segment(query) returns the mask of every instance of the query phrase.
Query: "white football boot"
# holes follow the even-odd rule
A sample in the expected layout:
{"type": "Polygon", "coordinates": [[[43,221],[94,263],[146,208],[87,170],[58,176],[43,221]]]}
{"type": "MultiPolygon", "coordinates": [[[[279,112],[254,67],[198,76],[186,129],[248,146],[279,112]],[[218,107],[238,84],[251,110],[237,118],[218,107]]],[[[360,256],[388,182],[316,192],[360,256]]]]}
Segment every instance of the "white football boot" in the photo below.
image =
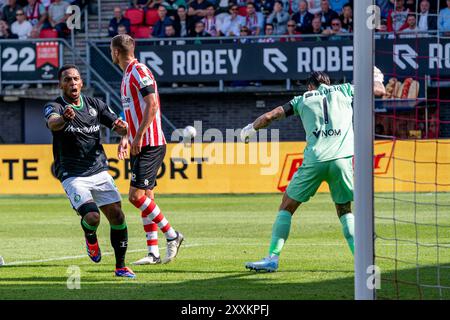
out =
{"type": "Polygon", "coordinates": [[[161,262],[161,261],[160,257],[156,257],[152,254],[154,253],[149,253],[148,256],[145,257],[137,261],[132,263],[132,265],[149,265],[160,264],[161,262]]]}
{"type": "Polygon", "coordinates": [[[166,255],[164,259],[162,261],[163,264],[166,264],[170,262],[175,258],[184,239],[183,235],[177,231],[176,230],[177,236],[178,237],[172,240],[168,241],[167,242],[167,246],[166,255]]]}

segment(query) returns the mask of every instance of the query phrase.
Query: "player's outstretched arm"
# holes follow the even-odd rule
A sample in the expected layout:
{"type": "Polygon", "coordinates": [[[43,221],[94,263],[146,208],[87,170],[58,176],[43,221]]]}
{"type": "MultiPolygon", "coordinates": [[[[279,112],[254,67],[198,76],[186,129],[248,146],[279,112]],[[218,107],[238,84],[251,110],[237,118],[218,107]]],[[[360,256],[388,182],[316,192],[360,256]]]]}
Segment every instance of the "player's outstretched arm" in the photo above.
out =
{"type": "Polygon", "coordinates": [[[127,135],[128,131],[128,123],[124,121],[121,119],[116,119],[113,124],[112,130],[116,132],[122,137],[127,135]]]}
{"type": "Polygon", "coordinates": [[[250,138],[256,134],[257,130],[264,128],[269,126],[273,121],[278,120],[285,118],[285,112],[283,107],[280,106],[264,114],[259,117],[252,123],[243,128],[241,132],[241,140],[247,143],[250,138]]]}

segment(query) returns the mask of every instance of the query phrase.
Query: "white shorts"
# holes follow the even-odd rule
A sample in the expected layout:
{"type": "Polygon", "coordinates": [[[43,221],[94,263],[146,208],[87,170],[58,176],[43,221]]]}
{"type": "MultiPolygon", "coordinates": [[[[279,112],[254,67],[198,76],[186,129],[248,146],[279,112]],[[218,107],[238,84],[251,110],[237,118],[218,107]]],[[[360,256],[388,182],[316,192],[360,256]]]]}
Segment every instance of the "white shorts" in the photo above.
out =
{"type": "Polygon", "coordinates": [[[62,185],[74,209],[78,210],[79,207],[87,202],[91,202],[94,201],[97,205],[99,207],[109,204],[121,201],[121,196],[117,188],[111,175],[106,171],[99,172],[101,173],[86,177],[73,177],[65,179],[62,183],[62,185]]]}

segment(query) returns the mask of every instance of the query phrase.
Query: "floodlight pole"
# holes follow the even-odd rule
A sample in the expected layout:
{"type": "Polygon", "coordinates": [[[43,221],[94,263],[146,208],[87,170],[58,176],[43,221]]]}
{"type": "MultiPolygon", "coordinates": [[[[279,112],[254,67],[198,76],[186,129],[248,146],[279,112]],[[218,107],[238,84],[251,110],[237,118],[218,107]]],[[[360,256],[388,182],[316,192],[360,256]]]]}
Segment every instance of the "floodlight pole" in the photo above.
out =
{"type": "Polygon", "coordinates": [[[354,14],[355,19],[354,30],[354,63],[353,76],[355,88],[354,93],[354,124],[355,138],[354,142],[355,150],[355,178],[354,182],[355,210],[355,300],[374,300],[376,295],[372,279],[373,275],[367,270],[374,270],[374,238],[373,167],[373,102],[373,88],[374,44],[373,30],[368,24],[371,20],[370,16],[373,11],[368,9],[374,4],[374,0],[358,0],[353,2],[355,7],[354,14]]]}

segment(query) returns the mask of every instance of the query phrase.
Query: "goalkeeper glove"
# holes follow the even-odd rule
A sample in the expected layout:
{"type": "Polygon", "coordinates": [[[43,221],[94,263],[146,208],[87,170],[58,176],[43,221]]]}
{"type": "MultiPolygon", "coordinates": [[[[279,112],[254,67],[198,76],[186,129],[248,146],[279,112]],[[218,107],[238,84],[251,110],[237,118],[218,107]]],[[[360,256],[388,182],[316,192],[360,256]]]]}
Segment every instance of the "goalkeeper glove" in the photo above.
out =
{"type": "Polygon", "coordinates": [[[241,141],[247,143],[248,143],[250,138],[255,135],[256,135],[257,130],[254,129],[253,124],[252,122],[251,124],[249,124],[241,130],[240,137],[241,135],[241,141]]]}

